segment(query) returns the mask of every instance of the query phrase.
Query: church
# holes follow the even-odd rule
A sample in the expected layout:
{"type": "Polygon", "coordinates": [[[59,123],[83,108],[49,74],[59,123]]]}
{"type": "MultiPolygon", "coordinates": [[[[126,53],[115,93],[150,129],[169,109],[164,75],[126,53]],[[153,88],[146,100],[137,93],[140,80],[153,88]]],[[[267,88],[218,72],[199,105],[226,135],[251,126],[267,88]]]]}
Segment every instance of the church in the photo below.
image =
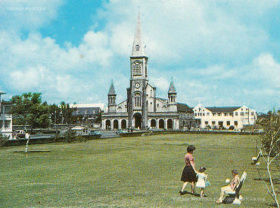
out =
{"type": "Polygon", "coordinates": [[[127,99],[118,104],[116,102],[116,92],[112,81],[108,94],[108,110],[102,114],[102,129],[114,130],[115,129],[143,129],[141,130],[153,129],[178,130],[185,127],[190,128],[195,123],[193,111],[188,105],[177,102],[177,94],[173,80],[171,81],[167,95],[169,99],[165,99],[156,97],[156,88],[149,84],[148,75],[148,58],[145,53],[145,48],[142,42],[140,17],[138,14],[138,18],[132,50],[132,54],[130,58],[130,70],[131,74],[130,79],[130,85],[127,89],[127,99]]]}

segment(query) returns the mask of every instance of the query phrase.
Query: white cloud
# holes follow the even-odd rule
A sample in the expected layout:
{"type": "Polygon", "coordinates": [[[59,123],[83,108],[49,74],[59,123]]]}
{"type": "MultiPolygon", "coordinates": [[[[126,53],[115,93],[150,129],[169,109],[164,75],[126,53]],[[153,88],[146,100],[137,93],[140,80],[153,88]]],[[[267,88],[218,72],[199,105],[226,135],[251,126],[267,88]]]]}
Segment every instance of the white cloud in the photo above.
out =
{"type": "Polygon", "coordinates": [[[9,30],[20,31],[21,29],[28,30],[35,30],[49,23],[56,18],[57,14],[57,9],[64,4],[64,0],[39,0],[41,1],[35,0],[0,0],[0,25],[9,30]]]}
{"type": "MultiPolygon", "coordinates": [[[[171,65],[186,61],[195,64],[194,60],[199,59],[198,61],[203,63],[229,61],[243,61],[256,51],[259,51],[267,41],[268,37],[265,31],[259,25],[251,24],[247,24],[241,19],[232,16],[232,12],[237,13],[239,10],[235,3],[235,10],[230,13],[221,6],[203,1],[160,1],[115,1],[107,4],[106,9],[101,13],[101,17],[106,16],[109,23],[106,29],[112,36],[111,42],[115,52],[122,55],[127,54],[128,49],[128,45],[132,43],[131,37],[132,35],[131,28],[135,28],[138,5],[141,5],[143,33],[144,39],[147,46],[147,53],[153,58],[153,62],[159,64],[171,65]],[[204,55],[203,59],[199,58],[204,55]]],[[[251,4],[246,5],[240,3],[242,7],[246,7],[252,12],[259,11],[259,8],[251,7],[251,4]]],[[[265,11],[270,8],[265,6],[261,9],[265,11]]]]}
{"type": "Polygon", "coordinates": [[[280,88],[280,64],[275,61],[274,57],[270,54],[262,54],[254,60],[253,65],[255,72],[258,76],[259,78],[267,81],[266,83],[273,86],[273,87],[277,87],[280,88]]]}
{"type": "Polygon", "coordinates": [[[169,82],[166,78],[160,77],[155,77],[151,78],[152,81],[151,82],[155,83],[155,85],[158,89],[158,90],[167,92],[169,88],[170,80],[169,82]]]}

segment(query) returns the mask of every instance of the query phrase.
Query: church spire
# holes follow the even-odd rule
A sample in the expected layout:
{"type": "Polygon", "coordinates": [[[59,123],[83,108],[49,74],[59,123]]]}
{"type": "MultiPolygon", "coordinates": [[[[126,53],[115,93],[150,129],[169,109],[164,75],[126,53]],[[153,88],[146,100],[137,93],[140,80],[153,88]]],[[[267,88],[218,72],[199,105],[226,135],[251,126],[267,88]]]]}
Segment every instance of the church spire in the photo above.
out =
{"type": "Polygon", "coordinates": [[[168,94],[172,93],[175,94],[176,92],[176,91],[173,81],[173,76],[169,87],[169,89],[168,94]]]}
{"type": "Polygon", "coordinates": [[[108,94],[109,95],[116,95],[113,83],[113,81],[112,79],[110,88],[108,94]]]}
{"type": "Polygon", "coordinates": [[[140,12],[138,12],[138,17],[136,29],[135,33],[134,40],[132,48],[132,56],[137,57],[141,56],[145,56],[144,45],[142,43],[141,27],[140,12]]]}

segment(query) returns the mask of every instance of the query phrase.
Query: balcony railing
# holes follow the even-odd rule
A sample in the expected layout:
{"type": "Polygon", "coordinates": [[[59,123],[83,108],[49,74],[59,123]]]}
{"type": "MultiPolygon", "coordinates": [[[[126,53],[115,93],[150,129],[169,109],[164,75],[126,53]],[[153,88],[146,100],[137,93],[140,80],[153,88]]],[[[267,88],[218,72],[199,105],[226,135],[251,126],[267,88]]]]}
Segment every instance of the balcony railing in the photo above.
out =
{"type": "Polygon", "coordinates": [[[0,133],[8,133],[12,132],[12,127],[6,128],[2,127],[4,128],[0,128],[0,133]]]}

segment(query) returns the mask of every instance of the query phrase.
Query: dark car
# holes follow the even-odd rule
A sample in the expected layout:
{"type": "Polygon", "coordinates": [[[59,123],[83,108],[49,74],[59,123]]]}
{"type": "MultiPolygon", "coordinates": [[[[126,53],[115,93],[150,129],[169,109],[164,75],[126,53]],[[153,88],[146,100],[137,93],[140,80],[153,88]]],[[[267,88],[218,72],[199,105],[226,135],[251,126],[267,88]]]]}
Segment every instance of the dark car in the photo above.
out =
{"type": "Polygon", "coordinates": [[[23,130],[17,130],[13,132],[13,136],[17,137],[18,138],[25,138],[25,136],[26,132],[23,130]]]}

